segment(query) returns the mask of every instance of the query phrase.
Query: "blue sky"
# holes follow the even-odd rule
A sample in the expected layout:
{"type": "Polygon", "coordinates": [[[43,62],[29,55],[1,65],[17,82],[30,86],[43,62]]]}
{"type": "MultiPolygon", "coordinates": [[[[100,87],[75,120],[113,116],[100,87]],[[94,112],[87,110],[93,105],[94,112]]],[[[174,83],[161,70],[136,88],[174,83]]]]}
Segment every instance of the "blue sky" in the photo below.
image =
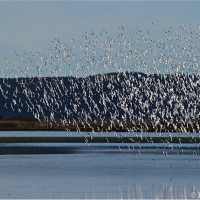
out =
{"type": "Polygon", "coordinates": [[[17,51],[23,58],[23,53],[30,50],[39,49],[43,54],[48,54],[49,42],[53,38],[58,38],[65,44],[71,44],[71,40],[72,36],[76,41],[81,41],[84,33],[92,30],[96,33],[100,33],[103,29],[108,32],[109,37],[115,36],[119,26],[124,25],[126,35],[140,27],[143,30],[149,30],[154,38],[162,38],[162,30],[168,26],[180,27],[183,21],[187,21],[195,26],[199,23],[200,15],[199,11],[200,5],[200,1],[122,1],[57,1],[59,2],[53,1],[33,1],[29,2],[19,1],[12,1],[10,2],[0,2],[0,24],[1,28],[0,47],[0,71],[5,70],[5,61],[4,56],[11,61],[15,65],[20,67],[21,63],[20,59],[16,59],[14,51],[17,51]],[[153,21],[155,25],[151,25],[153,21]]]}

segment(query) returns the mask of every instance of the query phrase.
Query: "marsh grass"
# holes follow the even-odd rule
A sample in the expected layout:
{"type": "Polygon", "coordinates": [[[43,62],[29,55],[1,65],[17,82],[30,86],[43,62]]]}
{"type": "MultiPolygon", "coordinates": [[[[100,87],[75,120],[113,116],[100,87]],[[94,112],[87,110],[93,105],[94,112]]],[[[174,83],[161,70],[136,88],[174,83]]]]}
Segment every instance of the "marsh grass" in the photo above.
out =
{"type": "Polygon", "coordinates": [[[88,120],[84,119],[68,119],[64,121],[60,120],[38,120],[33,118],[15,117],[0,121],[0,131],[17,131],[21,130],[32,131],[59,131],[82,132],[156,132],[160,133],[163,132],[174,133],[172,132],[179,133],[200,133],[200,120],[180,121],[173,120],[169,121],[160,120],[159,122],[155,121],[147,120],[143,120],[139,121],[139,120],[134,121],[124,120],[116,120],[104,119],[103,121],[99,119],[93,119],[88,120]]]}

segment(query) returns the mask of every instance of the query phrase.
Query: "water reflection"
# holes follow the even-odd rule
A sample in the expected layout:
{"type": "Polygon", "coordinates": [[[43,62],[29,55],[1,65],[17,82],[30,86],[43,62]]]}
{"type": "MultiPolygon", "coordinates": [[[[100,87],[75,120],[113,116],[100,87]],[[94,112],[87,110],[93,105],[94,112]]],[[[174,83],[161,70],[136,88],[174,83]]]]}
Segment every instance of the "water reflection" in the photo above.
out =
{"type": "Polygon", "coordinates": [[[114,199],[197,199],[200,191],[200,183],[199,179],[200,169],[199,145],[195,144],[173,144],[173,148],[165,144],[157,143],[153,146],[152,144],[125,144],[113,143],[111,144],[91,143],[89,147],[86,143],[39,143],[27,143],[19,144],[0,144],[0,153],[5,155],[0,155],[0,186],[1,198],[38,199],[114,199]],[[18,150],[18,155],[15,154],[18,150]]]}
{"type": "MultiPolygon", "coordinates": [[[[199,198],[200,186],[198,185],[193,185],[193,188],[188,188],[187,181],[184,186],[180,187],[178,187],[174,186],[172,182],[167,182],[162,184],[158,187],[155,187],[153,183],[152,184],[149,188],[149,189],[143,187],[141,183],[136,183],[134,187],[129,186],[126,188],[119,186],[118,191],[109,191],[107,195],[102,198],[111,199],[197,199],[199,198]]],[[[90,191],[86,191],[85,199],[99,199],[99,195],[100,197],[102,195],[97,191],[94,190],[90,191]]]]}
{"type": "Polygon", "coordinates": [[[181,154],[179,157],[173,154],[168,157],[158,154],[148,154],[142,153],[140,157],[130,153],[120,152],[111,154],[95,150],[92,154],[87,152],[83,153],[69,154],[21,155],[0,155],[1,162],[0,167],[1,172],[0,177],[1,198],[28,198],[47,199],[50,197],[53,199],[139,199],[189,199],[192,192],[198,193],[200,190],[200,180],[199,182],[200,166],[199,157],[195,157],[190,154],[186,155],[181,154]]]}

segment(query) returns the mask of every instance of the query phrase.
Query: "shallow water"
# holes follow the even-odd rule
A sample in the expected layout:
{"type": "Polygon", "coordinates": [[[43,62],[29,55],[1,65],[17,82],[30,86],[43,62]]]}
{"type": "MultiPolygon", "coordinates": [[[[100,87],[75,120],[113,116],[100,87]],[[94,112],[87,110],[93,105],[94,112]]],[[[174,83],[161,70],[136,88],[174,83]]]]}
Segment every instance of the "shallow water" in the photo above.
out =
{"type": "MultiPolygon", "coordinates": [[[[200,190],[200,182],[199,178],[200,170],[200,157],[191,153],[193,150],[185,148],[183,152],[178,154],[173,150],[169,150],[168,155],[164,155],[162,152],[155,149],[142,147],[129,150],[126,145],[112,144],[92,144],[89,146],[86,144],[78,144],[75,143],[71,144],[35,144],[17,144],[19,148],[26,147],[55,147],[59,149],[63,149],[74,150],[70,152],[59,154],[30,154],[8,155],[0,155],[0,190],[1,198],[43,198],[50,199],[55,198],[86,199],[90,198],[95,199],[114,199],[118,198],[123,199],[174,199],[187,199],[191,198],[191,193],[197,195],[200,190]]],[[[4,144],[5,146],[12,147],[13,144],[4,144]]]]}
{"type": "Polygon", "coordinates": [[[115,136],[124,137],[158,137],[156,136],[163,137],[196,137],[200,138],[200,133],[167,133],[143,132],[139,133],[127,132],[129,133],[123,132],[108,132],[104,133],[100,132],[93,132],[95,133],[89,132],[76,132],[58,131],[0,131],[0,137],[10,137],[14,136],[23,137],[34,137],[32,136],[39,137],[63,137],[81,137],[85,136],[86,137],[88,136],[97,137],[101,136],[106,137],[117,137],[115,136]]]}

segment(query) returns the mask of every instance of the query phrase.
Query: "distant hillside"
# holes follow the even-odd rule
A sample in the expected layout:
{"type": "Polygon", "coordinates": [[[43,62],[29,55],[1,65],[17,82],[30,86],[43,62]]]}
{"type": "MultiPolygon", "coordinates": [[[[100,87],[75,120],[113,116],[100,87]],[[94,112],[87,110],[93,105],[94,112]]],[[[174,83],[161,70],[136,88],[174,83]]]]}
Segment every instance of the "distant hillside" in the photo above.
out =
{"type": "Polygon", "coordinates": [[[180,120],[184,120],[199,119],[200,103],[200,77],[196,75],[182,74],[168,74],[164,75],[136,73],[112,73],[92,76],[84,78],[66,77],[27,78],[9,79],[0,79],[0,114],[5,119],[19,114],[25,117],[43,119],[61,119],[63,120],[71,118],[80,119],[121,119],[136,120],[140,119],[159,120],[169,120],[173,119],[180,120]]]}

